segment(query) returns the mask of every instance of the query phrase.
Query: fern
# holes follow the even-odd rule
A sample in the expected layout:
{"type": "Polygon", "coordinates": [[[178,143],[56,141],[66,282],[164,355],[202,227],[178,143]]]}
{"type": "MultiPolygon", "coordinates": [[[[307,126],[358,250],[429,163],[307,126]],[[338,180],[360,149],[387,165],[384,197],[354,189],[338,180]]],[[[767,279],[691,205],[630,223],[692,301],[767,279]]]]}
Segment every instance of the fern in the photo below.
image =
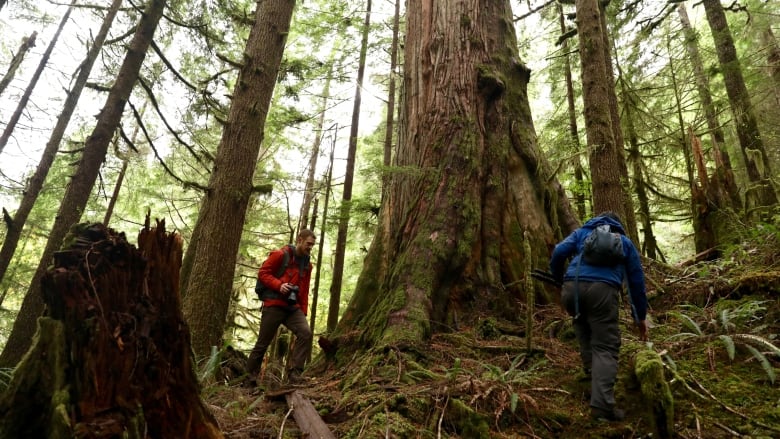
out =
{"type": "Polygon", "coordinates": [[[737,334],[733,336],[735,337],[753,343],[765,348],[773,354],[778,357],[780,357],[780,349],[767,339],[751,334],[737,334]]]}
{"type": "Polygon", "coordinates": [[[724,343],[724,344],[730,360],[734,361],[736,349],[734,341],[732,337],[727,335],[721,335],[717,337],[724,343]]]}
{"type": "Polygon", "coordinates": [[[690,317],[684,314],[677,312],[673,311],[669,314],[681,321],[684,327],[688,329],[692,333],[693,333],[697,336],[702,336],[703,334],[700,326],[690,317]]]}
{"type": "Polygon", "coordinates": [[[776,377],[774,369],[772,365],[768,360],[765,355],[752,346],[745,344],[746,348],[750,351],[754,358],[758,360],[762,367],[766,372],[771,384],[774,384],[776,377]]]}

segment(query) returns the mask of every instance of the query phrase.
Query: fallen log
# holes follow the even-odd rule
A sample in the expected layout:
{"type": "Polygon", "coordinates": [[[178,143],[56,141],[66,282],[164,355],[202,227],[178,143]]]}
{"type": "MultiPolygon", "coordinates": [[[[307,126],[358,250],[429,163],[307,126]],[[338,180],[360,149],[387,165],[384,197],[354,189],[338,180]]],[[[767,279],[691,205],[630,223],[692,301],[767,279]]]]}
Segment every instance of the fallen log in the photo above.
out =
{"type": "Polygon", "coordinates": [[[309,400],[300,392],[296,390],[285,395],[288,405],[293,412],[293,416],[300,430],[307,436],[304,437],[315,439],[335,439],[335,437],[329,429],[309,400]]]}
{"type": "Polygon", "coordinates": [[[216,421],[201,400],[190,347],[189,330],[182,316],[178,286],[183,242],[178,234],[165,232],[164,221],[150,230],[148,216],[145,226],[138,235],[138,249],[128,243],[124,235],[99,224],[74,225],[61,251],[54,255],[54,264],[42,279],[41,288],[47,311],[39,320],[39,329],[30,349],[15,370],[8,388],[0,397],[0,437],[159,438],[223,438],[216,421]]]}

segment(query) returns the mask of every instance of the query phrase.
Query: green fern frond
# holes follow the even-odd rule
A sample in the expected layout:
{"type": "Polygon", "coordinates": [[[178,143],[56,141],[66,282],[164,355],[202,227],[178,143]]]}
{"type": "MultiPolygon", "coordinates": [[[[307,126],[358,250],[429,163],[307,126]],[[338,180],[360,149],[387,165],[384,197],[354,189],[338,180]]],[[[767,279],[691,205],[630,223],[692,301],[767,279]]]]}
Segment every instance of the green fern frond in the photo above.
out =
{"type": "Polygon", "coordinates": [[[771,383],[774,384],[776,377],[774,369],[772,365],[768,360],[765,355],[752,346],[748,345],[745,345],[748,350],[750,351],[754,358],[758,360],[762,367],[765,371],[771,383]]]}
{"type": "Polygon", "coordinates": [[[518,394],[513,392],[510,397],[510,407],[511,413],[515,413],[517,407],[518,401],[518,394]]]}
{"type": "Polygon", "coordinates": [[[212,346],[211,352],[208,360],[202,371],[200,378],[200,382],[204,382],[207,378],[215,375],[216,371],[219,366],[221,359],[220,351],[218,350],[216,346],[212,346]]]}
{"type": "Polygon", "coordinates": [[[664,341],[667,342],[676,341],[674,340],[680,339],[682,340],[690,338],[695,338],[700,336],[700,334],[697,334],[689,332],[683,332],[681,333],[675,334],[666,338],[664,341]]]}
{"type": "Polygon", "coordinates": [[[734,326],[732,322],[731,324],[730,317],[731,315],[729,310],[725,309],[720,311],[719,316],[719,322],[721,327],[724,331],[728,331],[730,328],[734,326]]]}
{"type": "Polygon", "coordinates": [[[780,357],[780,349],[776,346],[770,341],[762,337],[751,334],[735,334],[734,337],[746,342],[750,342],[759,346],[765,348],[769,351],[774,355],[780,357]]]}
{"type": "Polygon", "coordinates": [[[698,336],[702,336],[702,331],[699,325],[690,317],[684,314],[677,312],[673,311],[669,314],[681,321],[684,327],[688,329],[690,332],[694,333],[698,336]]]}
{"type": "Polygon", "coordinates": [[[734,360],[735,354],[735,345],[734,341],[731,336],[724,335],[717,336],[724,344],[730,360],[734,360]]]}

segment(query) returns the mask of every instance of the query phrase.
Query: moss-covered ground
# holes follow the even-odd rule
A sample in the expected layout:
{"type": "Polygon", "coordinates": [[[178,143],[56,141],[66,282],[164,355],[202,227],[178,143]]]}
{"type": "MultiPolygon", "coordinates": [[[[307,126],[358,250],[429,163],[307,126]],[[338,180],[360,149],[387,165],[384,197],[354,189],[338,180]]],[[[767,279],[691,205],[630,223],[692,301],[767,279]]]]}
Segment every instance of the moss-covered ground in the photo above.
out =
{"type": "MultiPolygon", "coordinates": [[[[483,315],[449,333],[440,333],[419,346],[383,347],[356,357],[339,369],[316,361],[307,372],[310,382],[299,388],[312,402],[337,438],[684,438],[780,438],[780,379],[776,376],[780,362],[780,299],[780,245],[771,237],[758,246],[714,262],[669,266],[654,263],[646,265],[652,324],[649,344],[640,342],[633,330],[627,303],[621,311],[623,341],[616,394],[619,405],[627,412],[624,422],[591,421],[588,400],[589,384],[582,372],[570,320],[556,305],[538,307],[534,315],[531,352],[527,350],[526,325],[520,320],[510,322],[483,315]],[[660,431],[655,401],[644,397],[635,367],[640,358],[661,358],[664,381],[673,400],[671,431],[660,431]],[[650,350],[658,355],[639,355],[650,350]]],[[[278,381],[269,373],[258,388],[237,383],[205,385],[204,396],[227,438],[303,438],[283,398],[272,397],[278,381]]],[[[527,316],[523,304],[518,304],[518,316],[527,316]]]]}

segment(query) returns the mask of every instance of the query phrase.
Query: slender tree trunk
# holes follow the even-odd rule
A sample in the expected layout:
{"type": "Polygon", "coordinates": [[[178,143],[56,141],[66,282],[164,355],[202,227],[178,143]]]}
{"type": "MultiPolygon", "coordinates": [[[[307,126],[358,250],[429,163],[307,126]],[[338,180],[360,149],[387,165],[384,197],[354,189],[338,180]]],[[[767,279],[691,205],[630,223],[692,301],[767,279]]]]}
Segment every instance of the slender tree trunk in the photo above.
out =
{"type": "Polygon", "coordinates": [[[31,79],[17,105],[16,109],[7,123],[3,132],[0,136],[0,154],[8,142],[23,112],[26,107],[32,93],[37,85],[39,79],[48,62],[52,52],[67,21],[74,7],[71,5],[62,17],[58,28],[46,49],[31,79]]]}
{"type": "MultiPolygon", "coordinates": [[[[568,42],[568,38],[563,40],[562,45],[562,52],[564,56],[565,79],[567,94],[567,104],[569,120],[569,133],[574,152],[574,157],[572,161],[576,186],[578,190],[574,191],[575,204],[579,218],[584,221],[587,214],[585,202],[586,198],[586,194],[591,192],[586,190],[584,172],[580,156],[581,148],[577,123],[577,114],[574,91],[568,42]]],[[[562,3],[557,3],[559,15],[559,22],[562,35],[567,32],[562,3]]]]}
{"type": "MultiPolygon", "coordinates": [[[[14,55],[5,74],[0,82],[0,95],[4,92],[13,79],[24,58],[28,51],[35,47],[37,32],[34,31],[29,37],[24,37],[18,50],[14,55]]],[[[2,4],[0,2],[0,8],[2,8],[2,4]]]]}
{"type": "Polygon", "coordinates": [[[103,224],[108,226],[113,213],[114,207],[118,198],[123,182],[128,165],[128,160],[124,159],[122,162],[122,166],[119,173],[108,205],[104,217],[103,224]]]}
{"type": "Polygon", "coordinates": [[[351,212],[351,204],[355,165],[361,101],[361,96],[368,44],[368,37],[370,29],[371,8],[372,0],[367,0],[365,17],[363,29],[355,95],[353,104],[348,153],[342,199],[342,203],[340,208],[339,221],[332,278],[327,326],[328,332],[333,331],[338,323],[346,248],[348,229],[351,212]]]}
{"type": "Polygon", "coordinates": [[[323,263],[323,252],[327,225],[326,223],[329,212],[329,203],[331,190],[330,187],[332,180],[332,174],[334,158],[334,152],[336,140],[334,135],[333,142],[331,148],[330,158],[325,183],[325,198],[323,207],[321,232],[318,242],[317,264],[315,266],[315,279],[313,290],[314,293],[311,301],[310,320],[310,326],[313,331],[316,327],[317,311],[317,307],[319,296],[319,289],[321,270],[323,263]]]}
{"type": "Polygon", "coordinates": [[[576,7],[581,66],[581,78],[583,90],[584,114],[589,154],[589,164],[593,186],[594,212],[615,211],[624,219],[626,212],[624,200],[626,196],[620,169],[621,154],[614,136],[615,132],[612,126],[615,121],[610,110],[611,100],[610,94],[614,94],[614,88],[606,69],[611,69],[605,57],[604,38],[602,34],[601,14],[597,0],[576,0],[576,7]]]}
{"type": "MultiPolygon", "coordinates": [[[[478,314],[475,309],[487,310],[515,320],[520,313],[514,304],[528,293],[522,287],[527,259],[534,266],[546,266],[549,253],[559,238],[557,232],[567,233],[578,224],[566,199],[558,198],[560,188],[537,145],[526,91],[530,72],[519,60],[509,1],[455,2],[447,0],[410,0],[407,4],[407,32],[404,47],[404,80],[396,165],[407,172],[392,173],[390,190],[381,210],[380,225],[366,257],[356,290],[337,328],[332,348],[344,349],[415,344],[438,331],[447,330],[478,314]],[[338,343],[350,334],[357,334],[355,343],[338,343]],[[523,251],[526,230],[531,253],[523,251]]],[[[548,302],[551,298],[538,290],[537,296],[548,302]]]]}
{"type": "Polygon", "coordinates": [[[393,141],[395,129],[395,119],[394,119],[396,108],[395,102],[396,96],[396,70],[398,63],[399,30],[400,14],[400,4],[401,0],[395,0],[395,5],[392,30],[392,39],[390,51],[390,65],[385,130],[385,134],[383,152],[383,162],[384,168],[382,182],[382,200],[386,197],[389,179],[388,172],[391,162],[393,147],[393,141]]]}
{"type": "MultiPolygon", "coordinates": [[[[657,242],[652,228],[651,215],[647,190],[644,178],[642,155],[640,150],[638,137],[634,122],[634,104],[633,95],[627,87],[625,81],[621,80],[619,83],[623,99],[624,119],[629,148],[628,163],[632,167],[633,181],[632,186],[637,196],[642,236],[642,253],[651,259],[656,259],[661,255],[658,249],[657,242]]],[[[618,65],[621,79],[624,76],[618,65]]]]}
{"type": "Polygon", "coordinates": [[[17,317],[5,348],[0,356],[0,366],[11,366],[17,363],[29,346],[35,330],[36,320],[43,310],[43,303],[40,296],[35,292],[43,275],[50,264],[52,255],[60,246],[71,226],[77,223],[86,205],[115,130],[119,126],[124,108],[139,74],[140,69],[164,9],[165,4],[164,0],[150,0],[139,23],[115,82],[110,91],[93,132],[87,139],[81,160],[68,186],[39,264],[17,317]]]}
{"type": "Polygon", "coordinates": [[[751,186],[746,192],[745,208],[751,218],[759,218],[768,215],[767,209],[776,205],[778,201],[777,195],[771,182],[772,172],[769,159],[764,145],[747,88],[745,84],[733,39],[720,0],[704,0],[702,1],[713,38],[735,124],[736,130],[751,186]]]}
{"type": "Polygon", "coordinates": [[[201,358],[209,355],[211,347],[221,345],[234,278],[235,264],[250,196],[253,190],[252,179],[261,147],[266,118],[273,93],[295,4],[295,0],[269,0],[256,3],[255,22],[250,32],[234,93],[228,121],[224,129],[205,197],[197,221],[193,241],[197,240],[197,251],[194,255],[184,294],[184,313],[191,328],[194,353],[201,358]]]}
{"type": "Polygon", "coordinates": [[[309,213],[311,209],[311,203],[315,193],[315,178],[316,168],[324,131],[325,116],[327,111],[330,94],[330,86],[332,79],[334,57],[332,52],[330,59],[328,71],[323,88],[320,112],[315,132],[315,139],[312,147],[310,160],[308,166],[308,173],[300,215],[299,226],[298,230],[308,227],[309,217],[309,213]]]}
{"type": "Polygon", "coordinates": [[[725,137],[717,115],[711,94],[709,80],[705,74],[702,60],[698,48],[698,37],[696,32],[691,26],[685,6],[681,3],[677,8],[685,37],[685,46],[689,55],[695,78],[697,90],[710,135],[716,167],[716,178],[721,181],[721,186],[727,191],[731,207],[736,211],[742,211],[742,202],[736,182],[728,152],[723,149],[725,137]]]}

